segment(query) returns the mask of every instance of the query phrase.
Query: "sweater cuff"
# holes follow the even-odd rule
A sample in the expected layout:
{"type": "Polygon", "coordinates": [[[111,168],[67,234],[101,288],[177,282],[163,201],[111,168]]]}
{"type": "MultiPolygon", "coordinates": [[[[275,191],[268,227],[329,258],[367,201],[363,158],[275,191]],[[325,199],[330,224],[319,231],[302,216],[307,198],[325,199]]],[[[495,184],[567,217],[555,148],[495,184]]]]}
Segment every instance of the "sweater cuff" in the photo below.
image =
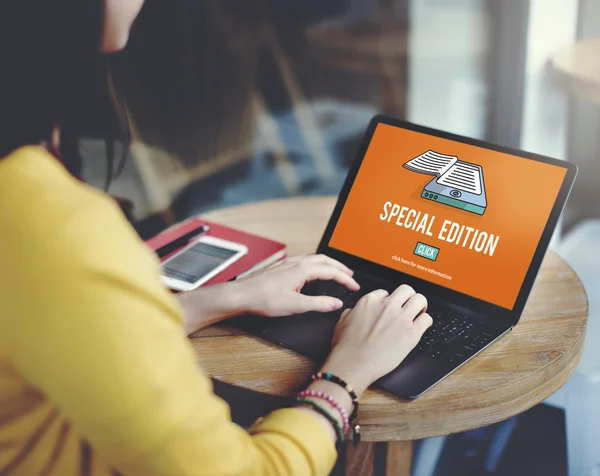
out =
{"type": "Polygon", "coordinates": [[[295,408],[284,408],[273,412],[267,417],[259,418],[249,430],[250,434],[259,434],[265,432],[279,433],[293,441],[296,446],[300,448],[310,462],[314,474],[330,474],[335,464],[337,457],[335,445],[327,431],[319,420],[307,413],[295,408]]]}

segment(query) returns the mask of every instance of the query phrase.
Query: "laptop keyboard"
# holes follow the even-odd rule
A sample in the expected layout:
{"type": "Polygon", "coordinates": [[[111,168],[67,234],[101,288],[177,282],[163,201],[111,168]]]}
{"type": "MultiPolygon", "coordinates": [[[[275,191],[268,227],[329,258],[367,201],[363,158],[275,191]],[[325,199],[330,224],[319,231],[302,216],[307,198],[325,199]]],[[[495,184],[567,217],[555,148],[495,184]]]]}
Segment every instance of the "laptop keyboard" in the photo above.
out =
{"type": "Polygon", "coordinates": [[[316,281],[306,284],[301,291],[304,294],[312,296],[317,296],[324,295],[334,297],[340,299],[344,304],[344,308],[353,308],[361,297],[381,286],[377,286],[367,279],[355,274],[353,277],[360,285],[361,289],[357,291],[352,291],[335,281],[316,281]]]}
{"type": "Polygon", "coordinates": [[[415,349],[416,352],[422,353],[432,358],[442,360],[452,365],[458,365],[465,361],[498,337],[498,333],[486,327],[482,320],[465,315],[449,308],[441,308],[431,305],[428,311],[432,316],[434,322],[431,328],[427,330],[415,349]]]}
{"type": "MultiPolygon", "coordinates": [[[[424,354],[431,358],[445,362],[453,366],[460,365],[497,338],[500,334],[499,330],[490,327],[482,320],[475,317],[465,315],[457,310],[429,301],[428,313],[433,317],[433,325],[425,333],[413,352],[424,354]]],[[[307,284],[301,292],[308,295],[326,295],[338,298],[344,303],[344,308],[353,308],[361,297],[382,286],[355,274],[355,279],[360,283],[361,290],[354,292],[334,281],[318,281],[307,284]]]]}

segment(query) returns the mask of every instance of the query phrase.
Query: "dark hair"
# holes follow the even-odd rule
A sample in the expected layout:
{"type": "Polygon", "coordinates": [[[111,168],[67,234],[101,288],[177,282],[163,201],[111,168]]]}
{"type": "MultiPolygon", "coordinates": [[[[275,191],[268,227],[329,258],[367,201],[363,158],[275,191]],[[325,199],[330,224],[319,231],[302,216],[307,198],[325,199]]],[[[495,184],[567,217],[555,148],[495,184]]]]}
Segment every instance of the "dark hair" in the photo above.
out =
{"type": "Polygon", "coordinates": [[[128,119],[137,138],[147,145],[163,150],[185,166],[192,166],[216,156],[226,150],[235,150],[249,143],[254,125],[252,119],[252,98],[269,15],[265,0],[205,0],[173,1],[147,1],[135,24],[126,50],[111,59],[111,73],[117,90],[118,104],[127,104],[128,119]]]}
{"type": "Polygon", "coordinates": [[[60,158],[71,173],[78,177],[82,177],[82,163],[78,146],[78,136],[89,134],[112,138],[120,134],[115,126],[116,122],[108,88],[108,58],[100,53],[105,11],[104,0],[1,0],[0,5],[0,63],[2,70],[0,77],[0,159],[21,146],[51,141],[53,127],[60,126],[61,132],[60,158]]]}

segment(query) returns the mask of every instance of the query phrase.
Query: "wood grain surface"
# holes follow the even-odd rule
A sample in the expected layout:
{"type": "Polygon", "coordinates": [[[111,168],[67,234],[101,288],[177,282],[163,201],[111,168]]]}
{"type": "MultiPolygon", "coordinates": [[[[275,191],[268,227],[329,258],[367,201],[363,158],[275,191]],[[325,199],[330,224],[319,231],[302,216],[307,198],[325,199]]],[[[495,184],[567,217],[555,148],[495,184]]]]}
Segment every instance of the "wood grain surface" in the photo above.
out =
{"type": "MultiPolygon", "coordinates": [[[[450,434],[491,424],[516,415],[539,403],[559,389],[571,375],[581,355],[588,313],[586,293],[579,279],[566,262],[550,250],[545,259],[521,320],[513,331],[418,399],[411,402],[399,399],[383,391],[368,390],[361,400],[360,415],[363,441],[405,441],[450,434]]],[[[222,326],[205,329],[191,339],[200,364],[214,378],[243,387],[273,394],[292,395],[300,389],[316,366],[307,358],[235,329],[222,326]]],[[[215,211],[204,216],[209,219],[287,243],[289,254],[294,255],[314,252],[336,201],[327,196],[269,201],[215,211]]]]}
{"type": "Polygon", "coordinates": [[[413,448],[411,442],[396,441],[392,442],[389,442],[387,446],[386,469],[386,476],[396,476],[405,475],[410,476],[412,457],[412,452],[413,448]]]}

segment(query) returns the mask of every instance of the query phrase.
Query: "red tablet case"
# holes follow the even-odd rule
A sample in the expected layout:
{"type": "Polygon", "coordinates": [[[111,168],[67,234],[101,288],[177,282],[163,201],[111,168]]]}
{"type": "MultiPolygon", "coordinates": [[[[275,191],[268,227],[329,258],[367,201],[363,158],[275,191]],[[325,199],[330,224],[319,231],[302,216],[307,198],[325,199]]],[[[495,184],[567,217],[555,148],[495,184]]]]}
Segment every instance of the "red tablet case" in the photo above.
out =
{"type": "MultiPolygon", "coordinates": [[[[260,268],[260,265],[268,265],[283,259],[286,255],[286,245],[266,238],[245,232],[199,218],[194,218],[177,226],[168,229],[154,237],[146,241],[146,244],[155,250],[173,241],[187,233],[205,224],[209,225],[210,229],[206,236],[211,236],[246,245],[248,249],[248,253],[223,271],[202,285],[206,286],[228,281],[254,268],[260,268]]],[[[175,251],[162,259],[162,262],[176,252],[175,251]]]]}

